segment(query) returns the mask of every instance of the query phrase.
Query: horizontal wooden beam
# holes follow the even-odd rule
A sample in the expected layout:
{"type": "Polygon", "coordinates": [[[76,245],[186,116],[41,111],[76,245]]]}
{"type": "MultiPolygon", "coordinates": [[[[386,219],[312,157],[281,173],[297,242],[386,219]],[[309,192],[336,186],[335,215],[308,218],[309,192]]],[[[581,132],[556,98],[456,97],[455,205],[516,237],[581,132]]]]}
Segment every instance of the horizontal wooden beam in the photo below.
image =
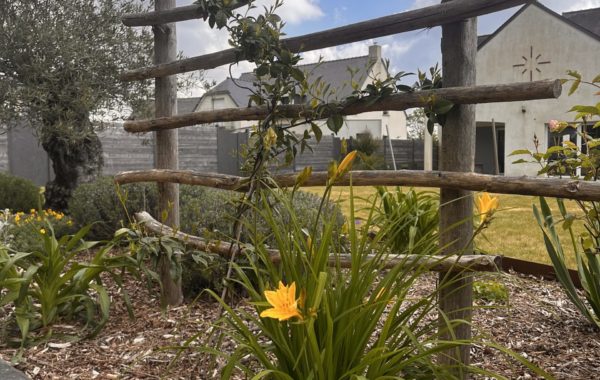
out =
{"type": "MultiPolygon", "coordinates": [[[[421,266],[430,271],[444,272],[451,271],[462,271],[481,272],[485,271],[496,272],[502,265],[500,256],[482,255],[458,256],[450,256],[446,257],[421,255],[390,255],[385,264],[384,268],[391,268],[400,264],[410,268],[421,266]]],[[[175,230],[157,221],[147,211],[134,214],[137,222],[141,224],[146,231],[157,235],[174,237],[188,246],[202,251],[217,254],[229,258],[234,252],[230,243],[221,241],[210,241],[175,230]]],[[[343,268],[350,268],[352,264],[351,256],[347,254],[335,254],[330,257],[329,262],[330,267],[339,265],[343,268]]],[[[281,256],[279,251],[271,249],[269,253],[271,261],[276,264],[281,262],[281,256]]],[[[237,248],[236,255],[244,252],[245,248],[242,246],[237,248]]],[[[366,259],[374,258],[370,255],[366,259]]]]}
{"type": "MultiPolygon", "coordinates": [[[[154,11],[141,13],[127,14],[122,17],[122,21],[124,25],[132,27],[141,26],[150,26],[202,18],[206,18],[207,16],[205,12],[203,12],[199,5],[190,5],[188,6],[177,7],[173,9],[160,11],[154,11]]],[[[248,4],[249,0],[238,0],[234,8],[242,7],[248,4]]]]}
{"type": "MultiPolygon", "coordinates": [[[[492,193],[541,196],[590,201],[600,201],[600,182],[569,179],[529,177],[525,176],[517,177],[498,176],[470,173],[451,172],[398,170],[400,171],[351,171],[352,186],[411,186],[435,188],[461,189],[475,191],[486,191],[492,193]]],[[[122,184],[144,182],[167,182],[203,186],[238,191],[245,191],[248,183],[248,178],[222,174],[208,173],[199,173],[191,171],[157,170],[123,172],[115,176],[115,183],[122,184]]],[[[305,187],[326,185],[328,176],[327,172],[316,172],[301,186],[305,187]]],[[[274,175],[273,179],[279,187],[294,187],[296,180],[297,174],[274,175]]],[[[336,182],[336,186],[346,186],[351,183],[348,175],[336,182]]]]}
{"type": "MultiPolygon", "coordinates": [[[[562,88],[559,80],[547,80],[541,81],[499,85],[492,85],[469,87],[446,88],[408,93],[399,93],[371,104],[365,101],[353,103],[345,106],[338,104],[332,104],[332,109],[342,108],[341,113],[345,115],[353,115],[371,111],[405,110],[411,108],[426,106],[431,98],[444,99],[457,104],[475,104],[556,98],[560,96],[562,88]]],[[[124,126],[125,130],[132,133],[168,130],[192,125],[245,120],[261,120],[268,114],[268,110],[265,106],[242,108],[235,108],[198,112],[154,119],[131,121],[125,121],[124,126]]],[[[314,111],[308,103],[299,105],[282,105],[279,110],[279,114],[290,119],[307,118],[316,118],[314,111]]],[[[330,115],[326,111],[318,118],[326,118],[330,115]]]]}
{"type": "MultiPolygon", "coordinates": [[[[453,0],[453,1],[362,22],[306,35],[284,39],[283,43],[293,52],[305,52],[375,38],[426,28],[434,27],[506,9],[527,3],[532,0],[453,0]]],[[[185,59],[170,63],[162,64],[130,71],[121,74],[120,79],[124,81],[142,80],[200,70],[205,70],[236,62],[237,57],[234,48],[222,51],[185,59]]]]}

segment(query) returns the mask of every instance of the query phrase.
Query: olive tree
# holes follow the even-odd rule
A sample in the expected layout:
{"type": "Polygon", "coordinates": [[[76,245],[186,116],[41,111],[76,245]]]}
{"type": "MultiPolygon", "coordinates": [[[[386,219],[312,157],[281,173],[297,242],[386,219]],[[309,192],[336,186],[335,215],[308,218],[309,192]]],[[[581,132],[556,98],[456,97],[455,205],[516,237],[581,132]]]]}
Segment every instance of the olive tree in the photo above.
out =
{"type": "Polygon", "coordinates": [[[75,187],[99,174],[102,166],[102,147],[96,132],[101,124],[109,115],[118,116],[147,104],[152,90],[150,82],[127,83],[119,81],[118,74],[124,70],[149,65],[152,59],[152,36],[149,30],[127,28],[120,23],[121,14],[142,11],[142,6],[137,0],[85,0],[71,1],[49,0],[17,0],[13,1],[0,1],[0,123],[5,129],[26,120],[35,130],[41,145],[52,161],[56,179],[47,184],[46,192],[47,206],[65,210],[67,201],[75,187]]]}

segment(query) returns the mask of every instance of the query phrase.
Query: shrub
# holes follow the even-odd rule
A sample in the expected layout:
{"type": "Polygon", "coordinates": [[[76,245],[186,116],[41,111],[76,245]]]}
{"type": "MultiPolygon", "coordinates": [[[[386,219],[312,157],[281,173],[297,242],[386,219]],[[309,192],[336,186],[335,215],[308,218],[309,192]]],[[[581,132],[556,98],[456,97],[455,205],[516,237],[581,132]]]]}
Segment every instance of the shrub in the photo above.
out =
{"type": "Polygon", "coordinates": [[[4,173],[0,173],[0,210],[9,209],[14,212],[23,211],[27,211],[38,207],[38,197],[39,189],[32,181],[4,173]]]}
{"type": "MultiPolygon", "coordinates": [[[[157,218],[157,193],[154,185],[148,184],[140,184],[126,185],[119,188],[127,206],[127,212],[124,210],[111,177],[103,177],[93,182],[79,186],[74,193],[70,205],[71,215],[79,227],[89,224],[93,224],[89,237],[95,240],[109,240],[118,229],[128,224],[128,216],[145,209],[157,218]]],[[[184,232],[199,236],[220,239],[230,239],[236,212],[234,202],[241,196],[238,192],[196,186],[180,185],[180,229],[184,232]]],[[[189,253],[182,256],[182,284],[187,296],[194,296],[197,291],[206,288],[219,289],[222,285],[223,273],[228,261],[218,257],[212,257],[208,265],[203,261],[207,257],[189,253]]],[[[315,220],[320,201],[319,197],[303,192],[295,192],[293,203],[298,217],[306,229],[315,220]]],[[[332,203],[327,203],[324,208],[327,219],[331,219],[339,232],[344,222],[343,213],[332,203]]],[[[277,205],[279,221],[283,224],[289,223],[290,214],[277,205]]],[[[264,236],[269,234],[269,227],[263,223],[258,229],[264,236]]],[[[248,234],[244,233],[241,240],[248,242],[248,234]]],[[[323,225],[323,217],[318,224],[323,225]]],[[[272,239],[268,239],[268,243],[273,243],[272,239]]]]}
{"type": "Polygon", "coordinates": [[[509,298],[509,294],[507,289],[505,285],[496,281],[488,280],[482,280],[473,282],[473,291],[476,298],[485,301],[495,303],[499,303],[504,304],[508,302],[509,298]]]}
{"type": "Polygon", "coordinates": [[[119,187],[122,197],[128,210],[124,209],[112,177],[102,177],[92,182],[80,185],[74,192],[69,204],[69,211],[78,227],[93,224],[88,238],[95,240],[106,240],[111,238],[116,230],[125,225],[129,224],[129,215],[135,212],[146,210],[156,216],[157,204],[157,195],[156,186],[148,184],[130,184],[119,187]]]}
{"type": "Polygon", "coordinates": [[[59,239],[66,235],[76,232],[71,218],[63,213],[48,209],[39,212],[32,208],[28,213],[22,212],[18,212],[14,214],[6,214],[5,216],[10,223],[10,227],[8,230],[9,235],[4,241],[11,249],[24,252],[29,252],[36,249],[40,249],[42,242],[37,235],[38,231],[46,228],[48,222],[52,224],[55,236],[59,239]]]}
{"type": "Polygon", "coordinates": [[[411,189],[404,193],[399,186],[394,190],[389,190],[384,187],[378,187],[378,194],[381,200],[381,206],[376,209],[375,224],[379,226],[386,225],[390,226],[387,236],[395,253],[404,254],[418,253],[429,250],[422,245],[436,244],[439,221],[439,196],[432,192],[422,192],[411,189]]]}

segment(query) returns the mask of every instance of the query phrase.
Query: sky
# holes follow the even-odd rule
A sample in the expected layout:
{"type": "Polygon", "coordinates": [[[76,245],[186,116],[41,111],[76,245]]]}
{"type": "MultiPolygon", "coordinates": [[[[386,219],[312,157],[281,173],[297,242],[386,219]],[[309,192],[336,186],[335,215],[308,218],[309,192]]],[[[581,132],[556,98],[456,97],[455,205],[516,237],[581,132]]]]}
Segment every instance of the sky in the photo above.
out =
{"type": "MultiPolygon", "coordinates": [[[[284,31],[289,37],[320,31],[439,3],[441,0],[371,0],[367,2],[363,0],[284,0],[284,5],[277,12],[286,23],[284,31]]],[[[441,61],[440,47],[441,27],[425,30],[421,30],[304,53],[302,63],[310,63],[318,61],[320,57],[329,60],[359,56],[368,54],[368,46],[376,43],[382,46],[382,55],[390,60],[390,72],[395,73],[400,71],[415,72],[419,69],[425,70],[441,61]]],[[[203,20],[192,20],[177,24],[178,46],[185,56],[190,57],[219,51],[228,48],[227,32],[211,30],[203,20]]],[[[557,13],[600,7],[600,0],[541,0],[540,2],[557,13]]],[[[516,7],[500,12],[480,17],[478,21],[478,34],[491,34],[520,8],[516,7]]],[[[206,79],[220,82],[229,75],[229,67],[225,66],[204,72],[206,79]]],[[[232,68],[232,75],[236,77],[243,72],[252,70],[252,66],[246,61],[232,68]]],[[[193,89],[179,96],[198,96],[202,94],[201,89],[193,89]]],[[[177,6],[190,5],[194,0],[177,0],[177,6]]],[[[274,2],[267,0],[257,0],[257,4],[262,5],[274,2]]]]}

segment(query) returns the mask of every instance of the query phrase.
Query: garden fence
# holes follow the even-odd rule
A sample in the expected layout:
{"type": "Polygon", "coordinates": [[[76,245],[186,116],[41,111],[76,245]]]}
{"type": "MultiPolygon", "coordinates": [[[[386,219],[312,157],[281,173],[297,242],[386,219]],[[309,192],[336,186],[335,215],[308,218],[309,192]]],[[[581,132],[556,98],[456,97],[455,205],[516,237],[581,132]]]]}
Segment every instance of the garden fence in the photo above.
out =
{"type": "MultiPolygon", "coordinates": [[[[437,5],[284,40],[287,47],[296,52],[303,52],[420,29],[442,26],[442,64],[445,89],[396,94],[372,104],[356,103],[343,108],[342,113],[348,115],[371,111],[399,110],[426,106],[430,96],[447,99],[455,104],[442,131],[441,171],[429,172],[400,170],[395,172],[386,171],[352,172],[353,185],[411,185],[441,188],[441,200],[440,245],[451,251],[458,251],[458,247],[469,247],[473,232],[471,223],[462,223],[458,228],[448,228],[472,217],[473,211],[472,191],[549,196],[577,199],[600,200],[600,184],[558,179],[518,178],[474,174],[475,104],[555,98],[561,94],[560,81],[544,81],[499,85],[475,86],[475,66],[477,39],[476,17],[527,3],[527,0],[447,0],[437,5]]],[[[156,78],[156,119],[125,122],[125,130],[132,132],[156,131],[157,157],[156,170],[122,173],[115,178],[118,183],[146,181],[158,182],[162,209],[174,204],[167,225],[178,225],[178,198],[175,183],[187,183],[243,191],[246,181],[241,177],[178,170],[176,128],[197,124],[241,120],[258,120],[268,113],[265,107],[251,107],[176,115],[175,102],[177,92],[175,74],[198,70],[206,70],[234,62],[236,57],[233,49],[176,61],[176,39],[174,22],[203,17],[195,6],[175,8],[175,0],[156,0],[156,12],[126,16],[123,21],[130,26],[152,25],[155,33],[156,65],[122,73],[121,79],[130,81],[156,78]]],[[[440,291],[439,307],[450,320],[471,320],[472,304],[472,275],[460,270],[451,276],[452,285],[440,291]]],[[[458,354],[453,351],[439,357],[442,363],[469,363],[469,346],[463,346],[458,354]]],[[[289,105],[281,108],[283,115],[291,118],[312,115],[311,106],[289,105]]],[[[454,330],[455,339],[469,339],[471,335],[470,323],[463,323],[454,330]]],[[[431,269],[445,271],[470,267],[464,260],[472,260],[468,249],[466,255],[456,259],[458,266],[431,269]]],[[[327,173],[317,172],[307,181],[306,186],[325,185],[327,173]]],[[[274,178],[282,186],[293,186],[296,176],[288,174],[274,178]]],[[[497,258],[484,256],[490,260],[470,270],[493,270],[497,258]]],[[[200,239],[205,249],[218,251],[218,247],[200,239]]],[[[448,279],[447,273],[442,273],[440,279],[448,279]]],[[[338,185],[348,185],[347,178],[338,185]]]]}

